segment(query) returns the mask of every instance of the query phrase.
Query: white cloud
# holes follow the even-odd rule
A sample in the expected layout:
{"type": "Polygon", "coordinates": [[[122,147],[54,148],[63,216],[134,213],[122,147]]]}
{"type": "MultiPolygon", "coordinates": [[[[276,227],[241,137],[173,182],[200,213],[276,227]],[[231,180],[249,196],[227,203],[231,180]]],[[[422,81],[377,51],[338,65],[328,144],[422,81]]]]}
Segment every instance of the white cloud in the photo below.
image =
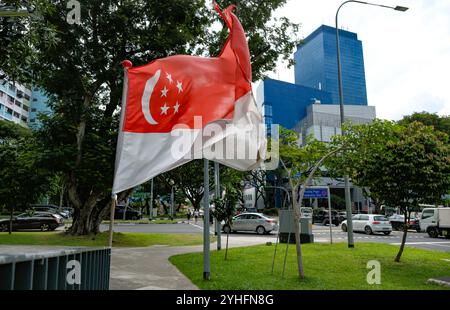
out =
{"type": "MultiPolygon", "coordinates": [[[[340,27],[358,33],[359,39],[363,41],[368,96],[369,104],[376,106],[378,118],[397,119],[416,111],[427,111],[450,115],[450,31],[450,1],[434,0],[381,0],[376,3],[393,6],[398,5],[406,6],[410,8],[406,13],[353,3],[347,4],[343,7],[339,15],[340,27]]],[[[322,24],[333,26],[336,10],[343,0],[289,0],[286,6],[276,12],[276,16],[284,16],[302,24],[299,35],[302,39],[322,24]]],[[[293,69],[287,69],[285,64],[280,63],[276,72],[272,72],[269,76],[291,82],[295,81],[293,69]]]]}

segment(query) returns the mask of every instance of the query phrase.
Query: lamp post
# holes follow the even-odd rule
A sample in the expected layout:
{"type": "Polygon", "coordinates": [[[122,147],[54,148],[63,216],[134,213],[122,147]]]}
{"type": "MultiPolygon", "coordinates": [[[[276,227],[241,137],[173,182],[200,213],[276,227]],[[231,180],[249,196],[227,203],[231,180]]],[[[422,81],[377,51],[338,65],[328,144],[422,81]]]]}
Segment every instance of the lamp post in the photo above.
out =
{"type": "MultiPolygon", "coordinates": [[[[341,126],[342,135],[345,135],[345,131],[343,129],[343,125],[345,121],[344,110],[344,104],[342,78],[342,74],[340,48],[339,31],[338,24],[338,17],[340,10],[345,4],[350,3],[356,3],[374,6],[391,9],[402,12],[408,11],[408,7],[398,6],[390,6],[379,4],[372,3],[363,1],[349,0],[342,3],[339,7],[336,13],[335,25],[336,27],[336,37],[337,59],[338,73],[339,95],[341,126]]],[[[350,194],[349,177],[346,173],[344,177],[345,187],[345,198],[347,217],[348,248],[354,248],[353,231],[352,218],[351,199],[350,194]]]]}

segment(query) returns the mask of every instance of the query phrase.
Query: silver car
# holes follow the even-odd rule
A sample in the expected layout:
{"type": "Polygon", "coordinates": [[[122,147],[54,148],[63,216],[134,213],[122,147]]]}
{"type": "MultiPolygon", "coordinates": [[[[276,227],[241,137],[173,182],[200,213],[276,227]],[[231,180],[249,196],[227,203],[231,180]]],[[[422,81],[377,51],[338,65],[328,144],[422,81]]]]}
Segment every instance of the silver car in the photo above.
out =
{"type": "Polygon", "coordinates": [[[268,234],[272,231],[277,229],[278,225],[276,220],[268,217],[260,213],[244,213],[234,217],[231,227],[227,224],[223,225],[223,231],[226,233],[240,231],[253,231],[261,235],[264,234],[268,234]]]}

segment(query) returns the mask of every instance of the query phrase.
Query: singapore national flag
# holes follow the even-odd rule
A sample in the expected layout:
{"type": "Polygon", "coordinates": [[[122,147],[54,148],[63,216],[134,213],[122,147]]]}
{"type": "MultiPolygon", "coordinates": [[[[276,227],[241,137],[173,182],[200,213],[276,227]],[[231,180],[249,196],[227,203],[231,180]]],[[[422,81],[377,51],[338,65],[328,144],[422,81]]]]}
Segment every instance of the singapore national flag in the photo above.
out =
{"type": "Polygon", "coordinates": [[[173,169],[194,159],[207,158],[239,170],[250,170],[259,167],[265,157],[266,141],[262,117],[256,106],[252,93],[250,55],[244,31],[237,17],[232,13],[234,6],[229,7],[223,11],[214,3],[216,9],[224,20],[230,32],[229,37],[219,56],[210,58],[182,55],[178,55],[156,60],[144,66],[133,67],[129,61],[124,61],[125,77],[120,128],[117,149],[113,194],[132,188],[166,171],[173,169]]]}

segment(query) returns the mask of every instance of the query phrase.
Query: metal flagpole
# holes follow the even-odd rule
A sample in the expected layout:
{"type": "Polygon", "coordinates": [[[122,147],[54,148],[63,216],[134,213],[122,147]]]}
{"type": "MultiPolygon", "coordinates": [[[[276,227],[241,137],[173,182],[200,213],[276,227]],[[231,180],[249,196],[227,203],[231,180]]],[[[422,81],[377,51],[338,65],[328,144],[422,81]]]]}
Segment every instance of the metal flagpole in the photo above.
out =
{"type": "MultiPolygon", "coordinates": [[[[215,182],[215,197],[217,198],[221,198],[220,181],[220,167],[218,162],[214,162],[215,182]]],[[[220,221],[216,218],[215,220],[216,226],[215,224],[215,228],[217,235],[217,250],[221,250],[221,225],[220,221]]]]}
{"type": "Polygon", "coordinates": [[[328,199],[329,213],[329,222],[330,240],[330,244],[334,243],[333,242],[332,235],[332,217],[331,204],[331,200],[330,189],[328,185],[327,190],[328,199]]]}
{"type": "MultiPolygon", "coordinates": [[[[131,61],[126,60],[121,63],[124,69],[124,78],[122,95],[121,110],[121,115],[119,128],[119,132],[117,144],[117,148],[119,149],[122,147],[123,139],[121,130],[123,125],[125,113],[124,112],[126,105],[126,98],[128,90],[128,79],[127,70],[132,67],[131,61]]],[[[109,247],[112,247],[113,235],[113,229],[114,217],[115,209],[117,201],[117,195],[115,192],[111,197],[110,221],[109,230],[109,241],[108,243],[109,247]]],[[[115,168],[116,173],[117,165],[117,153],[116,155],[115,168]]],[[[115,172],[114,176],[115,177],[115,172]]]]}
{"type": "Polygon", "coordinates": [[[113,235],[113,224],[114,220],[115,208],[117,197],[117,195],[113,194],[111,198],[110,218],[109,229],[109,237],[108,246],[111,247],[112,247],[113,235]]]}
{"type": "Polygon", "coordinates": [[[152,219],[153,217],[153,177],[151,180],[151,184],[150,201],[150,210],[149,219],[152,219]]]}
{"type": "Polygon", "coordinates": [[[205,280],[210,280],[210,233],[209,210],[209,160],[204,158],[204,219],[203,242],[203,261],[204,265],[203,278],[205,280]]]}

